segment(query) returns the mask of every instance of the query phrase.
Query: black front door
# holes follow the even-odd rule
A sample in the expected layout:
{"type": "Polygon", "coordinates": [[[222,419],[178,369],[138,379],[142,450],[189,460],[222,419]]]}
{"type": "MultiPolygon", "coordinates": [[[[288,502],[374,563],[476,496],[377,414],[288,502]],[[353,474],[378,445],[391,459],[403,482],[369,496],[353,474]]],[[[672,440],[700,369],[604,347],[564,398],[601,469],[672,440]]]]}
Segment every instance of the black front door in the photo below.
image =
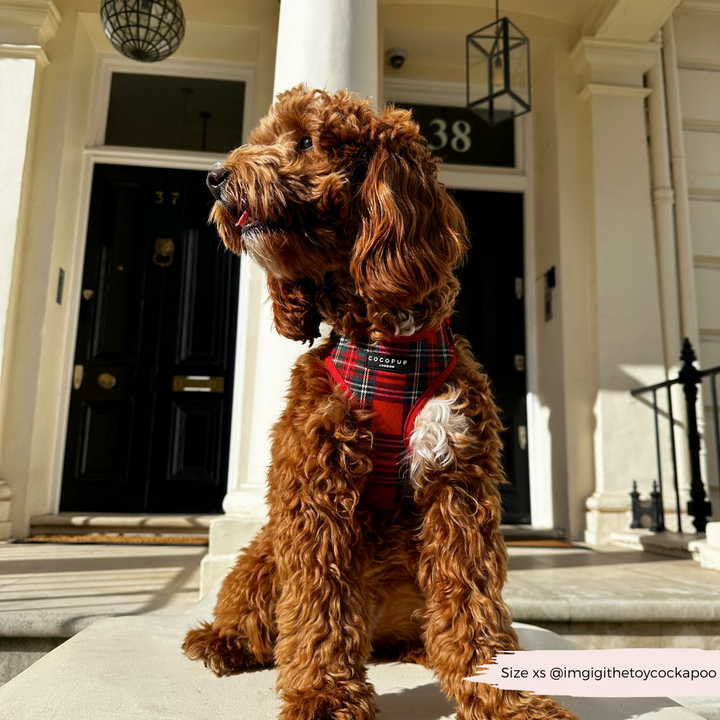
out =
{"type": "Polygon", "coordinates": [[[222,249],[214,229],[206,224],[212,199],[206,187],[204,172],[97,165],[94,173],[65,458],[61,511],[218,513],[226,490],[240,259],[222,249]]]}
{"type": "Polygon", "coordinates": [[[489,376],[496,400],[502,412],[501,419],[506,429],[502,435],[504,466],[509,482],[500,488],[503,501],[504,523],[530,524],[527,415],[526,396],[523,232],[523,196],[518,193],[508,193],[455,190],[451,192],[464,212],[470,232],[471,250],[468,262],[458,273],[462,288],[453,322],[453,329],[470,341],[475,355],[489,376]]]}

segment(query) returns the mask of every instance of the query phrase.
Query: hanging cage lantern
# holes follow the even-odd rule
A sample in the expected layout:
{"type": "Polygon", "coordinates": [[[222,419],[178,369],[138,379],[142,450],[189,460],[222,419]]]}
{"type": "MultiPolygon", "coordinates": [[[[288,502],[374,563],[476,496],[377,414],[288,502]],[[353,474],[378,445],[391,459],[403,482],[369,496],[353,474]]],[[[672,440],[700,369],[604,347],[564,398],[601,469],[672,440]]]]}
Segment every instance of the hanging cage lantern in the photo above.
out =
{"type": "Polygon", "coordinates": [[[156,62],[164,60],[176,51],[184,38],[185,32],[185,16],[178,0],[103,0],[100,12],[103,28],[112,45],[123,55],[139,62],[156,62]]]}
{"type": "Polygon", "coordinates": [[[531,98],[529,52],[529,40],[507,17],[500,19],[498,4],[496,0],[496,21],[467,36],[466,41],[466,77],[467,107],[477,113],[492,126],[531,111],[531,98]]]}

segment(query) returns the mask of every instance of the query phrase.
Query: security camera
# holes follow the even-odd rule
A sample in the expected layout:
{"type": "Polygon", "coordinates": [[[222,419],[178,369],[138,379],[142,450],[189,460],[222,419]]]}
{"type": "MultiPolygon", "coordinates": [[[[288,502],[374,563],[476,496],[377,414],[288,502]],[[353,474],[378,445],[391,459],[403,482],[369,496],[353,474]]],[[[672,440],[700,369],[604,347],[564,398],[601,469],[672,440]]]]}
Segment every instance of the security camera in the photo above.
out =
{"type": "Polygon", "coordinates": [[[390,64],[393,68],[397,69],[401,68],[404,64],[407,58],[408,54],[406,50],[402,48],[393,48],[388,51],[386,56],[390,64]]]}

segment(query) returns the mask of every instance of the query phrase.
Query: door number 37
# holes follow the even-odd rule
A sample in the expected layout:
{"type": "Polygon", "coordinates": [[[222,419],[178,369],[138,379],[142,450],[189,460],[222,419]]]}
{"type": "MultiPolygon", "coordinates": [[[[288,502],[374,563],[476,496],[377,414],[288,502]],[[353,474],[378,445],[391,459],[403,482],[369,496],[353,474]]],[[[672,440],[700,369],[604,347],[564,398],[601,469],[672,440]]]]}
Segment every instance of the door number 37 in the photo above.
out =
{"type": "Polygon", "coordinates": [[[464,120],[458,120],[451,124],[452,139],[448,135],[446,121],[440,118],[436,118],[430,121],[429,125],[434,128],[433,133],[437,139],[432,142],[428,145],[429,149],[434,151],[444,149],[449,143],[454,152],[463,153],[469,151],[472,145],[472,141],[470,135],[472,129],[469,123],[464,120]]]}

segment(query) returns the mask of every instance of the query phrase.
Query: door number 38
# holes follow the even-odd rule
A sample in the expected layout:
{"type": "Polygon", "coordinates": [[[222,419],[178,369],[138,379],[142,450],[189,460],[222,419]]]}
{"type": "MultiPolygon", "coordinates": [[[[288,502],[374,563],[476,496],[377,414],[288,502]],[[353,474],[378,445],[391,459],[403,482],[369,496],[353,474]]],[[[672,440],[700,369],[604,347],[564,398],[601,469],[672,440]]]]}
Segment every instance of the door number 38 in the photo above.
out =
{"type": "Polygon", "coordinates": [[[447,122],[440,118],[436,118],[430,121],[429,125],[434,128],[433,133],[437,139],[428,145],[429,149],[435,151],[445,148],[449,143],[451,148],[456,152],[461,153],[469,151],[472,145],[470,134],[472,128],[468,122],[464,120],[458,120],[451,124],[451,128],[452,138],[449,138],[447,131],[447,122]]]}

